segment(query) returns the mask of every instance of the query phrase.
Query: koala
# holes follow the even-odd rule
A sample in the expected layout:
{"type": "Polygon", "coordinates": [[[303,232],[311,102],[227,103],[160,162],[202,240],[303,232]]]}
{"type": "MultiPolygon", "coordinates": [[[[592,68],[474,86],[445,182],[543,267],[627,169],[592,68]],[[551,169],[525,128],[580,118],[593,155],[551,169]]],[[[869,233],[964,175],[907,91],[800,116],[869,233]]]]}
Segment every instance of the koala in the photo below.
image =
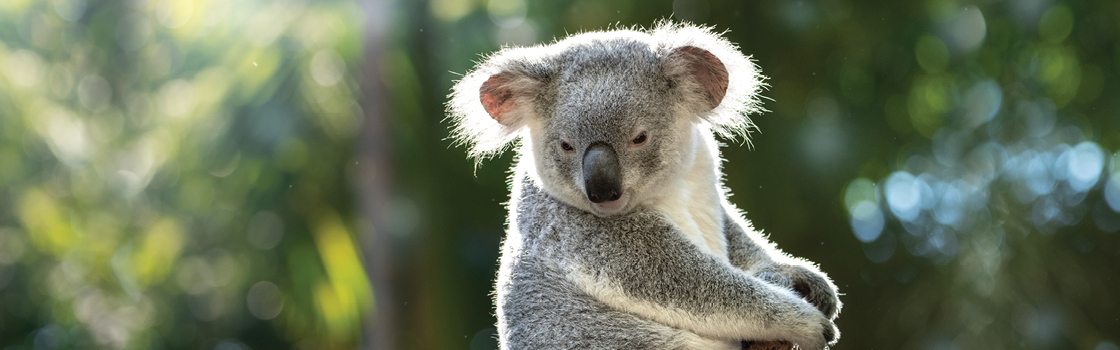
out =
{"type": "Polygon", "coordinates": [[[733,44],[707,28],[664,21],[650,30],[624,29],[577,34],[544,46],[505,48],[485,59],[455,84],[448,105],[449,118],[454,122],[453,136],[477,163],[516,144],[507,226],[495,288],[497,324],[501,349],[739,349],[748,341],[789,341],[804,349],[822,349],[838,340],[839,332],[833,322],[842,307],[835,284],[811,263],[783,254],[749,224],[727,198],[720,171],[722,162],[716,137],[746,139],[753,125],[747,115],[760,110],[758,92],[764,85],[755,64],[733,44]]]}

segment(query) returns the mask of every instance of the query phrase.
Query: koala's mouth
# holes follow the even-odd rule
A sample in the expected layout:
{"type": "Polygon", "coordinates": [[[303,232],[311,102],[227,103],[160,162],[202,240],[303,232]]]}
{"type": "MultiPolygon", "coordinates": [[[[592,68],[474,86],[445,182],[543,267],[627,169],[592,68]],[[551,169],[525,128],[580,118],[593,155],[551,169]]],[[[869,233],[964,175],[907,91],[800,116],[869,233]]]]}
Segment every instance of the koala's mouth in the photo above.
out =
{"type": "Polygon", "coordinates": [[[595,209],[598,214],[605,216],[620,213],[625,209],[629,201],[629,193],[623,193],[618,199],[610,201],[606,201],[598,203],[591,203],[593,208],[595,209]]]}

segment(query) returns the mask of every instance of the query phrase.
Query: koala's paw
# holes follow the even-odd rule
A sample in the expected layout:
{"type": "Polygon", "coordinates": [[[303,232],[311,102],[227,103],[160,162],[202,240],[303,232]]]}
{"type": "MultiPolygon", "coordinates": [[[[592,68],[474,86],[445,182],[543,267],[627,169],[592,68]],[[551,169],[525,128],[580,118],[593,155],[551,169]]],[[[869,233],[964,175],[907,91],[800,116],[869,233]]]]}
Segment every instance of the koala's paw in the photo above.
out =
{"type": "Polygon", "coordinates": [[[776,263],[757,272],[757,277],[770,283],[792,289],[802,297],[813,305],[830,320],[836,319],[842,305],[839,299],[836,287],[820,272],[805,266],[776,263]]]}
{"type": "Polygon", "coordinates": [[[809,323],[804,326],[797,338],[792,340],[800,350],[822,350],[827,348],[828,346],[836,344],[840,335],[839,331],[833,322],[824,318],[822,314],[817,314],[816,317],[809,317],[809,323]]]}
{"type": "Polygon", "coordinates": [[[839,330],[832,321],[829,321],[822,326],[822,332],[825,339],[828,345],[835,345],[838,341],[840,334],[839,330]]]}
{"type": "Polygon", "coordinates": [[[830,320],[836,319],[843,304],[840,302],[836,288],[827,278],[820,274],[802,267],[797,267],[797,271],[792,278],[793,282],[793,289],[801,296],[811,303],[823,314],[830,320]]]}

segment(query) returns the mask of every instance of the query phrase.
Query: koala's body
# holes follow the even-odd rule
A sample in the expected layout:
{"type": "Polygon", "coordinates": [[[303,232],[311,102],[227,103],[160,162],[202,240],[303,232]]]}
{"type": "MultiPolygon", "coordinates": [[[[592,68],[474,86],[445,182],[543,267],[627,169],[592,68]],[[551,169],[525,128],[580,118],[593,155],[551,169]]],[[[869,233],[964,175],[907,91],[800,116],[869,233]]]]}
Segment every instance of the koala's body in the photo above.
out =
{"type": "Polygon", "coordinates": [[[579,34],[547,46],[505,49],[488,58],[456,85],[449,108],[456,125],[456,135],[477,159],[496,154],[520,137],[513,174],[507,234],[495,289],[499,339],[502,349],[740,349],[742,340],[790,341],[805,349],[822,349],[839,336],[832,322],[841,307],[834,284],[810,263],[783,255],[755,231],[728,201],[721,180],[719,151],[716,136],[744,136],[750,122],[746,115],[758,109],[758,92],[763,83],[754,65],[733,44],[703,28],[665,23],[650,31],[620,30],[579,34]]]}

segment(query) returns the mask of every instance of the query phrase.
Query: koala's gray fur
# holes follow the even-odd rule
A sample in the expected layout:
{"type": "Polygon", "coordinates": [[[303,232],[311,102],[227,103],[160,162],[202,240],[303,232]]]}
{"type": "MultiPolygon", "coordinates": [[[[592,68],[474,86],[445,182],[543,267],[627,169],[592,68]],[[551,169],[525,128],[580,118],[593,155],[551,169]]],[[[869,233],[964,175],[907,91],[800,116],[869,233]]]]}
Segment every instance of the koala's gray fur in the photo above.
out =
{"type": "Polygon", "coordinates": [[[705,28],[663,22],[651,31],[619,30],[578,34],[547,46],[504,49],[486,59],[455,86],[448,109],[456,125],[455,137],[470,147],[470,155],[479,160],[498,153],[519,138],[518,159],[513,171],[509,219],[496,286],[496,304],[501,348],[507,349],[740,349],[740,340],[786,340],[806,349],[823,349],[840,336],[832,322],[842,307],[834,284],[810,263],[783,255],[755,230],[727,200],[721,181],[717,136],[744,136],[751,125],[746,115],[757,110],[761,77],[753,63],[729,42],[705,28]],[[606,200],[593,200],[601,185],[616,191],[606,200]]]}

